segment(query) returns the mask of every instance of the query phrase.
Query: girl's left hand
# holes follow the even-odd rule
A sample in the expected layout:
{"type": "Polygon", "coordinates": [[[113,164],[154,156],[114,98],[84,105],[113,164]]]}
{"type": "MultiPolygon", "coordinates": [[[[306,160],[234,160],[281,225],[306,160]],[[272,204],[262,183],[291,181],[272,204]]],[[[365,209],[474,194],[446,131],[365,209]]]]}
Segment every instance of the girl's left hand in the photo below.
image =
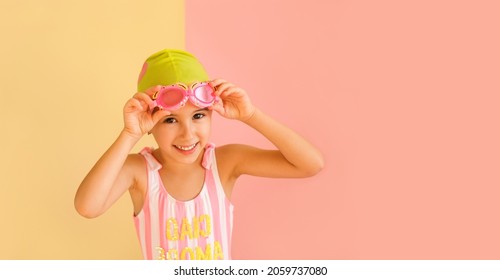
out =
{"type": "Polygon", "coordinates": [[[209,108],[217,112],[222,116],[229,119],[236,119],[242,121],[246,121],[252,117],[256,110],[256,109],[251,102],[249,97],[245,90],[234,85],[222,79],[215,79],[210,82],[210,84],[215,90],[216,96],[220,98],[222,102],[219,101],[209,108]]]}

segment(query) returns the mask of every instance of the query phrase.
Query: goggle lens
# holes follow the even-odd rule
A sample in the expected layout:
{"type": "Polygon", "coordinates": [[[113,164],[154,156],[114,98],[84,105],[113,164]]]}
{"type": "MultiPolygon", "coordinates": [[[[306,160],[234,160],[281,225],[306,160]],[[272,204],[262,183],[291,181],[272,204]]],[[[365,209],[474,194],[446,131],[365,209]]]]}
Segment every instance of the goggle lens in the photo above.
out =
{"type": "Polygon", "coordinates": [[[170,88],[163,91],[158,95],[157,104],[163,106],[161,107],[168,108],[173,107],[183,102],[184,98],[185,95],[183,90],[174,88],[170,88]]]}
{"type": "Polygon", "coordinates": [[[194,97],[199,101],[206,104],[212,103],[215,99],[214,90],[208,85],[203,85],[194,89],[194,97]]]}

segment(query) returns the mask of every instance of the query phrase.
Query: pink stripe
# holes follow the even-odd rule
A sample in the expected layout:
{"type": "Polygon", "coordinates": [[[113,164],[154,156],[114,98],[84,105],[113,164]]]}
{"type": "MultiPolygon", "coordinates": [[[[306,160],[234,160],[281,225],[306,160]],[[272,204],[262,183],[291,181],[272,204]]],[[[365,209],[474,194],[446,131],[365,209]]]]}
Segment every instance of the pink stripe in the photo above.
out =
{"type": "Polygon", "coordinates": [[[151,245],[152,241],[151,240],[151,221],[149,203],[148,204],[149,198],[146,198],[144,204],[143,209],[144,213],[145,231],[145,237],[146,255],[146,259],[150,259],[149,260],[153,259],[151,245]]]}
{"type": "MultiPolygon", "coordinates": [[[[211,213],[206,209],[204,209],[204,205],[203,201],[202,196],[198,196],[200,197],[196,198],[195,205],[195,217],[200,218],[201,216],[202,215],[206,213],[211,213]]],[[[207,242],[207,238],[200,236],[196,239],[197,243],[197,246],[201,247],[203,251],[205,250],[207,242]]],[[[202,194],[204,196],[206,196],[205,192],[207,191],[203,189],[202,194]]],[[[203,187],[206,188],[206,186],[203,187]]]]}
{"type": "Polygon", "coordinates": [[[219,223],[225,222],[220,220],[221,219],[219,211],[218,197],[213,176],[211,171],[207,169],[206,176],[206,180],[207,184],[210,203],[211,211],[213,215],[212,220],[212,229],[214,232],[214,241],[221,242],[222,247],[224,243],[222,240],[220,228],[219,223]]]}

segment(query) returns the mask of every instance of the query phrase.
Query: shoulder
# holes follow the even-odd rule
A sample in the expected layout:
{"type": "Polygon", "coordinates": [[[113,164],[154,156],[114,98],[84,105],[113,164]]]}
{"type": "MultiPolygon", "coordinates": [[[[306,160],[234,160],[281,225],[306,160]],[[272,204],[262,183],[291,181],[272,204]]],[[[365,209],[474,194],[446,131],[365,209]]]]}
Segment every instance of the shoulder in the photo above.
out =
{"type": "Polygon", "coordinates": [[[129,173],[130,176],[133,176],[134,183],[133,184],[134,187],[143,186],[146,181],[147,183],[147,165],[144,156],[138,153],[128,155],[123,167],[125,172],[129,173]]]}
{"type": "Polygon", "coordinates": [[[221,178],[222,179],[230,180],[230,178],[237,177],[234,171],[236,166],[238,162],[238,154],[241,148],[239,144],[230,144],[226,145],[215,147],[215,153],[217,165],[221,178]]]}
{"type": "Polygon", "coordinates": [[[147,164],[144,156],[138,153],[130,154],[127,157],[123,167],[122,172],[127,173],[127,176],[131,176],[132,181],[129,190],[133,205],[135,214],[139,213],[143,206],[145,196],[147,192],[148,177],[147,168],[147,164]]]}
{"type": "Polygon", "coordinates": [[[234,156],[235,148],[234,150],[234,145],[222,145],[224,146],[219,146],[215,147],[215,155],[217,160],[217,164],[219,168],[224,167],[223,165],[227,165],[226,166],[230,164],[230,162],[234,156]]]}
{"type": "Polygon", "coordinates": [[[145,161],[144,156],[138,153],[133,153],[135,154],[129,154],[127,157],[125,164],[128,165],[133,168],[140,168],[145,166],[145,161]]]}
{"type": "Polygon", "coordinates": [[[242,157],[241,152],[245,149],[245,145],[235,144],[228,144],[230,145],[219,146],[215,148],[215,152],[216,162],[220,180],[225,192],[229,200],[231,197],[233,188],[237,179],[241,174],[237,171],[238,169],[237,167],[242,157]]]}
{"type": "Polygon", "coordinates": [[[257,148],[253,146],[242,144],[229,144],[227,145],[221,146],[216,148],[216,156],[219,157],[223,157],[229,159],[239,159],[243,156],[264,150],[257,148]]]}
{"type": "Polygon", "coordinates": [[[220,147],[216,147],[215,152],[217,160],[217,164],[220,170],[220,171],[229,173],[233,176],[237,177],[242,174],[238,171],[238,166],[247,159],[247,157],[260,150],[252,146],[241,144],[228,144],[220,147]]]}
{"type": "Polygon", "coordinates": [[[223,156],[227,155],[239,149],[239,146],[243,146],[240,144],[226,144],[228,145],[218,146],[215,149],[217,155],[219,155],[219,154],[223,156]]]}
{"type": "Polygon", "coordinates": [[[138,153],[128,155],[124,165],[124,172],[128,172],[129,176],[133,176],[133,181],[131,186],[129,190],[132,200],[134,207],[134,213],[138,213],[142,206],[143,201],[145,194],[147,191],[148,176],[147,169],[147,164],[144,156],[138,153]]]}
{"type": "Polygon", "coordinates": [[[235,160],[241,157],[242,153],[244,153],[250,149],[254,148],[252,147],[247,145],[239,144],[230,144],[221,146],[215,148],[215,152],[217,159],[231,160],[235,160]]]}

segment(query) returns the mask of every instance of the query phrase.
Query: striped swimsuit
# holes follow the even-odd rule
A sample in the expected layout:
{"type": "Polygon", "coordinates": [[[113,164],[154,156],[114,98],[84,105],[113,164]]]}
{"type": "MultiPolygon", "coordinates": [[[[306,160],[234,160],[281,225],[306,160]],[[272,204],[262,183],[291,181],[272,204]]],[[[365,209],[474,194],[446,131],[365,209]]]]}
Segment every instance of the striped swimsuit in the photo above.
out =
{"type": "Polygon", "coordinates": [[[145,148],[140,152],[146,158],[148,177],[148,188],[143,208],[134,219],[135,226],[144,258],[156,260],[204,260],[231,259],[231,240],[233,221],[233,206],[225,195],[219,176],[215,156],[215,148],[214,144],[208,144],[205,149],[202,165],[205,169],[205,180],[201,191],[194,199],[187,201],[178,201],[167,193],[159,174],[162,165],[153,157],[151,148],[145,148]]]}

